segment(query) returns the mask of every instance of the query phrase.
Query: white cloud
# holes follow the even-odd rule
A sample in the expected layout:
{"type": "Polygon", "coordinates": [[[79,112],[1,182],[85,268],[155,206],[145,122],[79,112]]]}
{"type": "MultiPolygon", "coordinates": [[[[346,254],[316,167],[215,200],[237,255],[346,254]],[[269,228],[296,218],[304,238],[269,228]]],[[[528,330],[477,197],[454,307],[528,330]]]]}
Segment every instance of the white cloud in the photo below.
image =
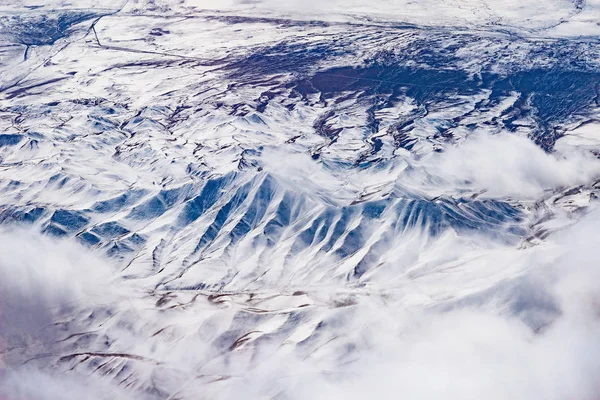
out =
{"type": "Polygon", "coordinates": [[[116,390],[111,383],[101,382],[94,377],[61,374],[60,368],[51,374],[24,362],[40,354],[51,353],[59,342],[71,333],[76,333],[77,324],[69,324],[71,331],[64,331],[62,324],[56,324],[61,318],[84,305],[114,301],[112,288],[110,284],[112,271],[108,264],[94,256],[81,247],[67,241],[57,241],[30,231],[11,231],[3,230],[0,234],[0,322],[0,360],[8,370],[0,376],[0,398],[11,400],[66,400],[86,398],[93,399],[124,399],[116,396],[116,390]]]}
{"type": "Polygon", "coordinates": [[[521,198],[536,198],[542,196],[545,191],[551,191],[563,187],[575,186],[589,182],[600,175],[600,162],[591,155],[574,147],[561,146],[553,153],[546,153],[529,139],[514,134],[504,133],[493,135],[482,132],[473,137],[470,137],[455,147],[450,147],[442,153],[433,155],[423,164],[427,171],[446,180],[453,188],[462,187],[477,191],[486,190],[489,197],[510,196],[521,198]]]}
{"type": "MultiPolygon", "coordinates": [[[[256,347],[232,352],[221,360],[207,354],[202,335],[215,336],[219,331],[201,334],[194,321],[203,326],[208,317],[231,321],[233,308],[208,308],[205,314],[178,312],[178,320],[171,320],[190,335],[181,341],[149,344],[149,328],[127,331],[131,338],[121,338],[141,352],[151,351],[154,358],[175,367],[177,374],[158,372],[150,378],[177,398],[197,398],[198,392],[212,399],[269,398],[280,393],[291,399],[358,399],[374,397],[382,399],[406,398],[459,400],[487,398],[499,400],[509,398],[533,400],[597,399],[600,377],[600,343],[596,340],[599,329],[597,292],[599,270],[595,261],[600,240],[595,233],[600,216],[595,212],[579,224],[550,238],[547,244],[525,251],[507,247],[495,249],[496,257],[472,257],[474,249],[467,241],[456,241],[455,255],[462,252],[467,274],[458,276],[484,288],[478,278],[499,266],[519,273],[506,273],[506,281],[528,275],[534,286],[514,286],[500,297],[490,291],[481,302],[464,302],[447,312],[426,305],[445,305],[451,298],[435,298],[435,291],[428,290],[426,280],[404,280],[404,286],[389,287],[389,274],[363,289],[355,289],[356,305],[337,309],[322,305],[312,309],[313,315],[331,321],[320,331],[325,344],[309,354],[270,341],[256,342],[256,347]],[[507,298],[529,299],[537,294],[526,292],[536,285],[550,294],[561,312],[552,323],[540,332],[534,332],[515,314],[506,309],[507,298]],[[427,303],[406,301],[420,291],[425,298],[433,296],[427,303]],[[223,380],[201,378],[205,372],[209,376],[228,376],[223,380]]],[[[112,301],[118,308],[119,300],[111,295],[104,278],[90,275],[95,270],[106,271],[107,266],[78,247],[29,234],[2,234],[0,257],[3,301],[24,301],[22,308],[3,308],[3,330],[18,309],[31,319],[12,328],[12,334],[26,335],[55,318],[54,308],[83,301],[87,307],[112,301]]],[[[10,370],[4,379],[2,389],[9,400],[34,399],[46,400],[80,398],[135,398],[135,390],[123,392],[114,381],[91,374],[20,367],[8,362],[10,370]]],[[[137,313],[139,320],[129,322],[151,327],[157,314],[137,313]]],[[[110,287],[137,304],[138,291],[123,291],[119,284],[113,282],[110,287]]],[[[334,286],[321,289],[323,294],[333,294],[343,288],[334,286]]],[[[447,245],[429,247],[430,251],[445,251],[447,245]]],[[[431,284],[442,285],[444,280],[433,279],[431,284]]],[[[250,321],[246,329],[252,331],[257,328],[250,321]]],[[[456,270],[448,269],[437,273],[453,274],[456,270]]],[[[456,299],[465,298],[456,288],[456,299]]],[[[29,341],[43,339],[33,334],[29,341]]]]}

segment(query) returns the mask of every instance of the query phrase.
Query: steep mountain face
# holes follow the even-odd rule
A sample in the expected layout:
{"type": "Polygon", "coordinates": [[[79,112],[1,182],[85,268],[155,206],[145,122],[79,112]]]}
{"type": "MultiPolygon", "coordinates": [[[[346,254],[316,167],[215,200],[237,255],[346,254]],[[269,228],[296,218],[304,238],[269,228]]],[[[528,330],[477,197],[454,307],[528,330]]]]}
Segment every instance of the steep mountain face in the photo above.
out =
{"type": "MultiPolygon", "coordinates": [[[[490,4],[482,1],[387,4],[384,0],[372,4],[332,1],[308,6],[242,1],[169,3],[134,1],[109,6],[93,4],[11,4],[0,7],[0,224],[19,238],[4,235],[2,271],[52,271],[59,262],[73,281],[56,284],[57,291],[82,277],[85,295],[73,302],[45,295],[21,310],[11,277],[3,287],[5,310],[0,316],[3,360],[8,367],[8,398],[56,398],[22,385],[24,375],[49,382],[84,379],[83,389],[95,396],[154,399],[221,398],[306,398],[354,395],[352,376],[367,390],[384,367],[405,375],[386,389],[372,389],[386,399],[399,392],[417,398],[433,398],[443,391],[457,398],[479,398],[491,388],[474,374],[466,392],[453,380],[435,390],[413,382],[414,366],[435,374],[452,369],[445,358],[426,364],[428,342],[443,355],[450,345],[439,346],[438,336],[413,342],[408,338],[446,329],[472,346],[469,326],[498,325],[500,340],[516,366],[534,360],[531,390],[515,384],[497,398],[591,398],[595,393],[591,364],[580,363],[590,378],[573,391],[568,377],[560,387],[546,378],[561,371],[545,367],[521,339],[521,324],[547,352],[573,350],[549,340],[572,315],[556,287],[570,261],[591,262],[594,244],[573,248],[571,236],[587,238],[593,216],[600,185],[600,108],[600,49],[597,5],[592,2],[538,2],[490,4]],[[92,267],[111,271],[93,284],[83,278],[92,267]],[[83,253],[92,260],[54,257],[54,252],[83,253]],[[31,314],[33,322],[20,326],[15,313],[31,314]],[[49,309],[39,323],[31,309],[49,309]],[[534,388],[538,386],[557,389],[549,397],[534,388]],[[463,320],[465,309],[484,314],[463,320]],[[364,373],[365,365],[376,365],[375,372],[364,373]],[[304,387],[314,376],[315,389],[304,387]]],[[[471,350],[483,356],[469,366],[489,364],[487,348],[471,350]]],[[[582,360],[561,360],[568,367],[582,360]]]]}

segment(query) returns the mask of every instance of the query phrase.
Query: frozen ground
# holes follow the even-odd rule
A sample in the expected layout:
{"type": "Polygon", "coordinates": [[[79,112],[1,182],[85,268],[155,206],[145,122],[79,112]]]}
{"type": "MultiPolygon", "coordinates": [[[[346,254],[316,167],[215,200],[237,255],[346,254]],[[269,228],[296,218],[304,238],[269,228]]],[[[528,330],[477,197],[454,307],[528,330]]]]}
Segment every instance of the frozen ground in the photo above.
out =
{"type": "Polygon", "coordinates": [[[7,399],[247,399],[378,398],[453,399],[595,399],[600,393],[597,312],[597,199],[600,188],[600,24],[600,3],[593,1],[341,1],[300,2],[203,0],[199,1],[57,2],[0,2],[0,269],[0,356],[5,367],[1,389],[7,399]]]}

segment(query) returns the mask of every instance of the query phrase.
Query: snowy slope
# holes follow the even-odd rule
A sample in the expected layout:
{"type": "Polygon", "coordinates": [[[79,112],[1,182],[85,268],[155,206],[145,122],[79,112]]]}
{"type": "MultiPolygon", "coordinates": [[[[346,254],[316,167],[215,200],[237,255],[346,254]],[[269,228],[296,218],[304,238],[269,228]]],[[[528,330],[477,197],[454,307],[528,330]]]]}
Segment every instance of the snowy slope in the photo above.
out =
{"type": "Polygon", "coordinates": [[[0,222],[5,230],[0,264],[8,282],[0,287],[6,309],[0,316],[0,348],[8,368],[7,397],[56,398],[38,387],[72,387],[74,399],[85,389],[96,398],[192,399],[199,398],[344,398],[380,390],[384,399],[400,392],[415,398],[435,398],[446,391],[453,398],[479,398],[505,370],[499,367],[480,377],[480,366],[494,364],[494,331],[507,356],[508,382],[497,398],[590,398],[596,376],[577,384],[572,373],[558,383],[546,377],[564,373],[556,365],[595,371],[594,362],[561,356],[592,344],[593,323],[569,311],[580,297],[569,295],[572,280],[587,282],[595,271],[571,267],[593,264],[595,210],[600,189],[599,136],[600,55],[598,5],[591,1],[474,1],[376,2],[330,0],[322,2],[218,1],[160,2],[0,2],[0,222]],[[471,384],[458,385],[450,361],[464,358],[471,384]],[[439,386],[418,385],[420,368],[436,377],[439,386]],[[459,343],[447,342],[436,331],[450,331],[459,343]],[[517,385],[513,373],[524,374],[531,385],[517,385]],[[376,390],[377,374],[394,384],[376,390]],[[539,351],[556,356],[554,362],[541,362],[539,351]],[[429,344],[439,357],[426,362],[429,344]],[[396,381],[388,371],[402,371],[404,378],[396,381]],[[54,269],[71,278],[54,280],[54,269]],[[17,314],[32,315],[22,326],[17,314]],[[374,372],[365,373],[360,365],[374,365],[374,372]],[[90,271],[108,271],[90,280],[90,271]],[[481,336],[474,327],[491,326],[481,336]],[[27,385],[32,376],[45,384],[27,385]],[[481,354],[469,362],[463,354],[481,354]]]}

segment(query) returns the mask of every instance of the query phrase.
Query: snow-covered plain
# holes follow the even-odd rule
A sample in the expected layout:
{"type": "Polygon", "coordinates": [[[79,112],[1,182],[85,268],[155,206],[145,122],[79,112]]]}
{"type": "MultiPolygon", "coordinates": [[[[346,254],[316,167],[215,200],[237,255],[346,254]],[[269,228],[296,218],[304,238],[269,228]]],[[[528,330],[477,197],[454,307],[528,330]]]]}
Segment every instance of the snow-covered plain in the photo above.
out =
{"type": "Polygon", "coordinates": [[[465,399],[597,399],[600,395],[600,354],[597,262],[600,177],[600,4],[596,1],[372,0],[275,1],[265,0],[117,1],[0,1],[0,371],[0,399],[360,399],[364,398],[465,399]]]}

